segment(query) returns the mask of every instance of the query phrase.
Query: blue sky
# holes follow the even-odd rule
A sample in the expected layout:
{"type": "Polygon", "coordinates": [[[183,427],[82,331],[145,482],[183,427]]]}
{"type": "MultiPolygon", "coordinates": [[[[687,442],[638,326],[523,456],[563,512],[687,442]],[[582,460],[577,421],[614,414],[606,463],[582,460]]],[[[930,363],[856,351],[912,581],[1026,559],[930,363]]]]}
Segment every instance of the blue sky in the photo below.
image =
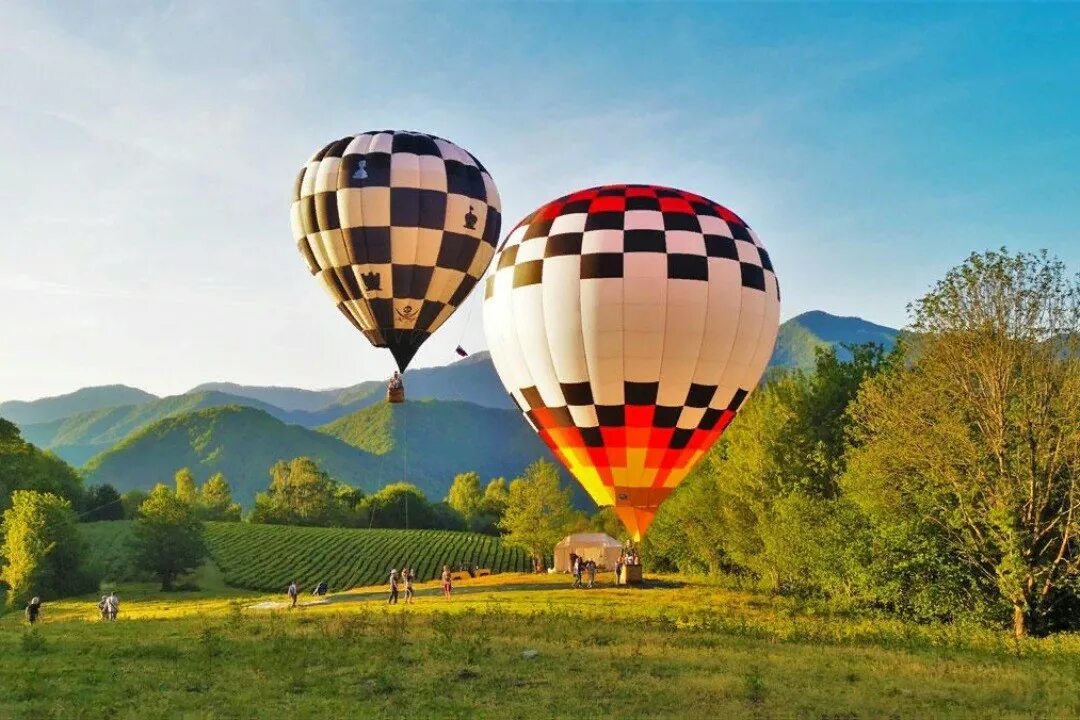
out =
{"type": "MultiPolygon", "coordinates": [[[[306,272],[288,231],[288,194],[297,169],[323,141],[381,126],[424,130],[455,140],[483,160],[499,185],[508,226],[549,198],[604,182],[654,182],[699,192],[733,208],[755,227],[773,257],[784,291],[783,318],[814,308],[897,326],[906,323],[905,305],[970,252],[990,248],[1049,249],[1080,271],[1080,5],[861,5],[590,4],[172,3],[47,4],[2,0],[5,52],[0,55],[0,148],[7,168],[0,181],[4,234],[0,253],[0,399],[38,397],[92,384],[123,382],[166,395],[209,380],[324,387],[384,376],[393,368],[388,354],[374,350],[341,318],[306,272]]],[[[484,347],[477,295],[420,352],[415,365],[444,364],[460,338],[471,351],[484,347]]]]}

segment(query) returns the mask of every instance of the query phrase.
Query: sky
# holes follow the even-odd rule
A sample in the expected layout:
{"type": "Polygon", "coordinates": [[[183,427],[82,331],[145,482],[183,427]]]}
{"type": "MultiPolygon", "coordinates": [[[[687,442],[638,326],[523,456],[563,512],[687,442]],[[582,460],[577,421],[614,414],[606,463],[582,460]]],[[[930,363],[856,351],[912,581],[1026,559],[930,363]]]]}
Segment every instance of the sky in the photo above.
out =
{"type": "MultiPolygon", "coordinates": [[[[123,383],[167,396],[210,380],[323,389],[386,376],[394,369],[388,352],[374,349],[343,319],[308,272],[290,237],[289,192],[301,164],[328,140],[373,128],[417,129],[448,138],[472,151],[491,171],[503,199],[504,232],[544,201],[604,182],[649,182],[695,191],[730,207],[747,220],[768,248],[784,291],[783,319],[814,308],[898,327],[907,323],[906,306],[972,252],[1006,246],[1014,251],[1046,248],[1080,271],[1080,5],[544,3],[175,2],[46,3],[0,0],[0,148],[5,170],[0,176],[0,400],[37,398],[91,385],[123,383]]],[[[475,294],[418,354],[413,366],[445,365],[460,342],[470,352],[484,349],[479,293],[475,294]]]]}

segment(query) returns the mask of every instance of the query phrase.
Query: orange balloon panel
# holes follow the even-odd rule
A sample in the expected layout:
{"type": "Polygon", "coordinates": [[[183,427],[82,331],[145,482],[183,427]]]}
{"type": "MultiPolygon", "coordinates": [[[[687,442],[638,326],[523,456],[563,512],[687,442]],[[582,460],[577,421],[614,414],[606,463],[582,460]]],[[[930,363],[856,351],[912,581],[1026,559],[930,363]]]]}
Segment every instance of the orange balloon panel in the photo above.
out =
{"type": "Polygon", "coordinates": [[[769,256],[749,227],[729,210],[695,194],[658,186],[618,185],[579,191],[543,206],[519,224],[503,242],[485,287],[484,320],[488,345],[498,374],[534,429],[600,505],[613,505],[632,536],[639,541],[661,504],[715,442],[759,380],[775,344],[779,315],[779,289],[769,256]]]}

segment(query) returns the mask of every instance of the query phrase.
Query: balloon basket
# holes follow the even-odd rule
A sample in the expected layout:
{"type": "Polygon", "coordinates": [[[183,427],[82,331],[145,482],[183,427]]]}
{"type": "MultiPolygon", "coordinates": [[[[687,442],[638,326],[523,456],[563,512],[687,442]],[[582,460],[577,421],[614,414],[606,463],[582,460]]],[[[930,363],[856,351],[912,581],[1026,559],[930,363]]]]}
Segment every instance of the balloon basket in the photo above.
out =
{"type": "Polygon", "coordinates": [[[616,585],[640,585],[642,582],[642,565],[625,565],[621,567],[620,573],[616,579],[616,585]]]}
{"type": "Polygon", "coordinates": [[[387,402],[395,404],[402,403],[405,401],[405,394],[403,388],[388,388],[386,398],[387,402]]]}

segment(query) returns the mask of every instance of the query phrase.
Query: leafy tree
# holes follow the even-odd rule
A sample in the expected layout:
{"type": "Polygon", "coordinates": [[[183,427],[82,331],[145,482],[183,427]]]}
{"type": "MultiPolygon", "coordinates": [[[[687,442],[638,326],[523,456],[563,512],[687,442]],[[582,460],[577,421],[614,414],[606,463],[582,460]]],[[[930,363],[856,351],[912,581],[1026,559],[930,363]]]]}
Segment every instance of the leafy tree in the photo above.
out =
{"type": "Polygon", "coordinates": [[[521,478],[516,479],[510,484],[508,505],[499,526],[505,531],[505,541],[528,552],[534,561],[541,562],[550,555],[555,544],[573,529],[579,518],[570,503],[570,489],[562,489],[557,469],[549,462],[538,460],[528,467],[521,478]]]}
{"type": "Polygon", "coordinates": [[[134,489],[126,492],[121,495],[121,505],[123,509],[123,519],[133,519],[137,516],[139,508],[149,495],[146,491],[139,489],[134,489]]]}
{"type": "Polygon", "coordinates": [[[78,532],[76,516],[69,501],[55,494],[23,490],[17,490],[11,496],[11,506],[3,513],[3,544],[0,548],[0,581],[8,586],[7,601],[10,606],[24,601],[32,595],[61,596],[85,592],[96,587],[96,582],[83,566],[84,548],[78,532]]]}
{"type": "Polygon", "coordinates": [[[199,517],[204,520],[229,521],[239,521],[241,516],[241,506],[233,501],[229,484],[222,473],[214,473],[200,489],[196,506],[199,517]]]}
{"type": "Polygon", "coordinates": [[[202,533],[202,526],[192,505],[180,499],[176,493],[165,485],[158,484],[139,508],[138,516],[134,523],[134,560],[137,567],[150,573],[160,580],[162,589],[171,590],[177,577],[198,567],[207,555],[207,550],[202,533]]]}
{"type": "Polygon", "coordinates": [[[87,508],[80,518],[83,522],[118,520],[124,519],[124,509],[121,496],[110,484],[103,484],[89,487],[86,492],[85,504],[87,508]]]}
{"type": "Polygon", "coordinates": [[[507,482],[505,478],[500,477],[490,480],[485,489],[481,503],[480,508],[481,513],[499,518],[503,515],[507,506],[509,499],[509,491],[507,482]]]}
{"type": "Polygon", "coordinates": [[[1015,635],[1044,630],[1054,617],[1055,607],[1075,595],[1080,567],[1077,533],[1080,529],[1080,431],[1080,279],[1068,276],[1062,263],[1046,255],[1002,251],[972,255],[911,307],[915,319],[910,362],[868,383],[852,410],[858,447],[851,457],[844,486],[885,538],[919,539],[965,569],[977,587],[988,587],[1010,608],[1015,635]],[[932,529],[916,533],[918,525],[932,529]]]}
{"type": "Polygon", "coordinates": [[[423,492],[414,485],[407,483],[394,483],[384,487],[378,492],[364,499],[361,509],[361,518],[367,518],[369,527],[388,528],[412,528],[427,529],[439,527],[439,519],[423,492]]]}
{"type": "Polygon", "coordinates": [[[467,527],[472,527],[480,513],[483,499],[480,476],[475,472],[467,472],[456,475],[449,490],[446,502],[461,515],[465,522],[467,527]]]}
{"type": "Polygon", "coordinates": [[[81,478],[71,467],[50,453],[43,452],[23,439],[16,425],[0,417],[0,511],[10,506],[12,494],[17,490],[30,490],[55,494],[70,501],[73,507],[80,507],[83,503],[83,491],[81,478]]]}
{"type": "Polygon", "coordinates": [[[271,481],[267,493],[258,493],[250,521],[262,523],[329,526],[341,523],[341,509],[337,501],[337,483],[310,458],[300,457],[287,462],[279,461],[270,469],[271,481]]]}
{"type": "Polygon", "coordinates": [[[197,485],[196,480],[191,470],[185,467],[179,470],[175,475],[176,496],[180,500],[193,506],[195,505],[198,499],[197,485]]]}
{"type": "Polygon", "coordinates": [[[625,528],[615,511],[613,507],[602,507],[593,515],[589,519],[588,530],[591,532],[597,532],[606,534],[613,538],[626,542],[628,538],[625,528]]]}

